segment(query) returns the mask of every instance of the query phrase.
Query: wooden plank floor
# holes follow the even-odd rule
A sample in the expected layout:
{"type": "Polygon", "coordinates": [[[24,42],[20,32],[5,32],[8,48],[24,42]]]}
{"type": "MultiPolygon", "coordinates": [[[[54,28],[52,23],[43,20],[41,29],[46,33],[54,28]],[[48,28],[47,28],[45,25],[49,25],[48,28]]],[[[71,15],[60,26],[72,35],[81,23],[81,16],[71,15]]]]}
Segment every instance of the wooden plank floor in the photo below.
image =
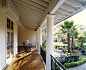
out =
{"type": "Polygon", "coordinates": [[[45,65],[43,61],[42,60],[41,56],[37,54],[39,52],[35,50],[37,49],[33,48],[32,48],[31,52],[27,53],[23,53],[19,54],[19,56],[11,61],[8,66],[5,70],[16,70],[16,68],[19,68],[19,70],[45,70],[45,65]],[[18,64],[18,65],[17,66],[17,64],[18,64]]]}

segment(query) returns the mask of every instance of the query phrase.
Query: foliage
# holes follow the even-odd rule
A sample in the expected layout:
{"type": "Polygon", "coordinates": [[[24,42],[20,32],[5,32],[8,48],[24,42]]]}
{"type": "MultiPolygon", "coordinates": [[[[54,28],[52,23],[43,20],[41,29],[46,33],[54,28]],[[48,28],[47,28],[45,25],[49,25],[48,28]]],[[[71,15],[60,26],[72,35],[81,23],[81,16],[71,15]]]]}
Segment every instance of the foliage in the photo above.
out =
{"type": "Polygon", "coordinates": [[[54,44],[54,48],[56,46],[61,47],[65,46],[66,47],[68,46],[65,44],[54,44]]]}
{"type": "Polygon", "coordinates": [[[77,66],[85,62],[86,62],[86,59],[84,58],[76,62],[66,63],[63,65],[67,68],[77,66]]]}
{"type": "Polygon", "coordinates": [[[86,47],[83,48],[86,49],[86,47]]]}
{"type": "Polygon", "coordinates": [[[74,61],[74,58],[72,57],[67,57],[65,60],[66,63],[69,63],[74,61]]]}
{"type": "Polygon", "coordinates": [[[86,53],[83,53],[81,54],[86,56],[86,53]]]}
{"type": "Polygon", "coordinates": [[[62,49],[62,52],[64,52],[64,49],[62,49]]]}
{"type": "Polygon", "coordinates": [[[64,42],[65,42],[65,39],[61,38],[61,41],[64,42]]]}
{"type": "Polygon", "coordinates": [[[79,26],[81,30],[85,30],[86,27],[83,25],[81,25],[79,26]]]}
{"type": "Polygon", "coordinates": [[[72,51],[72,53],[80,53],[80,51],[72,51]]]}
{"type": "Polygon", "coordinates": [[[81,50],[81,47],[79,45],[78,50],[81,50]]]}
{"type": "Polygon", "coordinates": [[[46,39],[46,35],[42,35],[42,41],[45,41],[46,39]]]}
{"type": "Polygon", "coordinates": [[[78,47],[74,47],[74,49],[78,49],[78,47]]]}
{"type": "Polygon", "coordinates": [[[70,52],[70,31],[73,25],[74,21],[64,21],[64,22],[63,26],[62,24],[60,25],[61,29],[60,30],[62,31],[60,32],[64,34],[67,33],[68,41],[68,52],[70,52]]]}
{"type": "Polygon", "coordinates": [[[56,42],[57,42],[57,38],[56,40],[53,41],[56,42]]]}
{"type": "Polygon", "coordinates": [[[60,50],[62,50],[62,48],[57,48],[60,50]]]}
{"type": "Polygon", "coordinates": [[[86,36],[86,31],[84,31],[84,36],[86,36]]]}
{"type": "Polygon", "coordinates": [[[83,49],[83,43],[85,43],[86,41],[86,37],[84,36],[79,36],[78,39],[80,43],[81,41],[81,49],[83,49]]]}
{"type": "Polygon", "coordinates": [[[65,42],[62,43],[67,44],[69,43],[65,41],[65,42]]]}
{"type": "Polygon", "coordinates": [[[46,47],[46,42],[43,42],[42,40],[42,46],[45,47],[46,47]]]}
{"type": "Polygon", "coordinates": [[[85,50],[83,49],[82,48],[81,53],[85,53],[85,50]]]}
{"type": "Polygon", "coordinates": [[[78,38],[79,42],[85,43],[86,41],[86,37],[84,36],[79,36],[78,38]]]}

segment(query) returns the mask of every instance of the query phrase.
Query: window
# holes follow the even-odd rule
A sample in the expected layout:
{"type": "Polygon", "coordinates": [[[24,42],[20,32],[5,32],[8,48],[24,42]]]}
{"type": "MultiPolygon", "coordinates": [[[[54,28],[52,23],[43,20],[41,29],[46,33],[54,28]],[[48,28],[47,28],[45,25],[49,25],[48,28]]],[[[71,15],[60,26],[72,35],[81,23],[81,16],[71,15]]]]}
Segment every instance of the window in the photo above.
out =
{"type": "Polygon", "coordinates": [[[13,29],[13,23],[8,17],[7,20],[7,28],[11,29],[12,31],[13,29]]]}

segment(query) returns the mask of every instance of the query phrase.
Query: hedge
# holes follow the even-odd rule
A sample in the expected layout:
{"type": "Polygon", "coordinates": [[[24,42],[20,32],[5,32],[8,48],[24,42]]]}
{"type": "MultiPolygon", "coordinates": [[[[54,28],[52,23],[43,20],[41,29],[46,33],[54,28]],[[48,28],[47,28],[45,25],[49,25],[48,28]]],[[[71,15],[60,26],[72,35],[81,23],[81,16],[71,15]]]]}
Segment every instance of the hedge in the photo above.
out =
{"type": "Polygon", "coordinates": [[[72,67],[77,66],[85,62],[86,62],[86,58],[84,58],[76,62],[66,63],[63,65],[67,68],[68,68],[72,67]]]}

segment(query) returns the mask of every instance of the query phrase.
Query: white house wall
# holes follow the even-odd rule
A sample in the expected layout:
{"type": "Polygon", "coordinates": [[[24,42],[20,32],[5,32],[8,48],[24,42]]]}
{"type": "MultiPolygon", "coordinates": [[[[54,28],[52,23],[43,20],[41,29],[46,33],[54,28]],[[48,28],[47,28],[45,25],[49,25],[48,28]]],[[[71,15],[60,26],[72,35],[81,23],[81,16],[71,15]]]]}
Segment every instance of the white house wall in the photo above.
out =
{"type": "MultiPolygon", "coordinates": [[[[6,15],[5,12],[1,9],[1,4],[0,4],[0,70],[2,70],[2,68],[4,68],[4,66],[6,65],[6,15]]],[[[1,0],[0,0],[1,1],[1,0]]],[[[0,3],[1,3],[1,2],[0,3]]]]}
{"type": "Polygon", "coordinates": [[[23,43],[21,42],[25,42],[25,44],[28,39],[30,43],[32,43],[33,46],[37,45],[36,44],[36,31],[33,30],[26,27],[23,28],[25,29],[19,29],[18,32],[18,44],[19,42],[18,46],[23,46],[23,43]]]}

